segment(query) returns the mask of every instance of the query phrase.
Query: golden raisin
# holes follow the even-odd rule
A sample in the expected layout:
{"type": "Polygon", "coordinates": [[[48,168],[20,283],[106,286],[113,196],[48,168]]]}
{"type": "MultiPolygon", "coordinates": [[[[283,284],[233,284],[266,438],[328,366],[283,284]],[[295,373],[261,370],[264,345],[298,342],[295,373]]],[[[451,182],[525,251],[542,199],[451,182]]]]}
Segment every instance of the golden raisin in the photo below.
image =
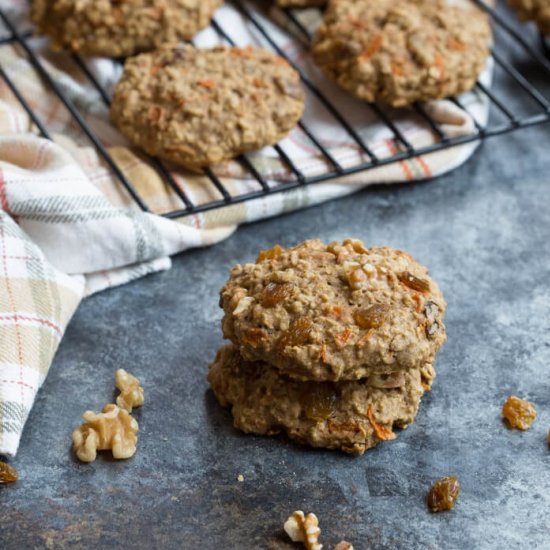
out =
{"type": "Polygon", "coordinates": [[[382,304],[375,304],[368,308],[357,311],[354,315],[354,319],[356,323],[360,328],[368,330],[369,329],[378,328],[383,324],[387,317],[390,309],[388,305],[382,304]]]}
{"type": "Polygon", "coordinates": [[[537,414],[536,410],[533,404],[527,401],[514,396],[509,396],[505,403],[502,410],[502,415],[509,428],[515,428],[521,430],[527,430],[535,421],[537,414]]]}
{"type": "Polygon", "coordinates": [[[281,349],[285,349],[288,346],[296,346],[304,344],[309,340],[310,334],[313,328],[313,322],[308,318],[303,317],[293,320],[286,332],[285,330],[279,340],[278,345],[281,349]]]}
{"type": "Polygon", "coordinates": [[[284,283],[282,284],[271,282],[266,285],[262,292],[260,301],[262,306],[268,308],[274,307],[278,304],[285,301],[291,295],[292,285],[284,283]]]}
{"type": "Polygon", "coordinates": [[[0,461],[0,484],[14,483],[18,479],[18,475],[16,471],[13,467],[6,463],[0,461]]]}
{"type": "Polygon", "coordinates": [[[333,414],[337,396],[333,383],[308,383],[302,393],[301,400],[305,415],[309,419],[320,422],[328,419],[333,414]]]}
{"type": "Polygon", "coordinates": [[[256,263],[260,263],[266,260],[272,260],[278,257],[283,253],[284,249],[279,245],[275,245],[275,246],[269,249],[261,251],[258,255],[256,259],[256,263]]]}
{"type": "Polygon", "coordinates": [[[417,277],[408,272],[405,272],[398,274],[398,278],[401,283],[410,288],[416,291],[423,292],[430,292],[430,285],[428,281],[417,277]]]}
{"type": "Polygon", "coordinates": [[[257,328],[250,328],[244,333],[243,338],[244,343],[251,346],[255,348],[262,342],[268,340],[268,335],[263,329],[257,328]]]}
{"type": "Polygon", "coordinates": [[[427,504],[431,512],[438,512],[452,509],[460,493],[460,486],[458,478],[453,476],[448,476],[440,479],[431,487],[427,495],[427,504]]]}

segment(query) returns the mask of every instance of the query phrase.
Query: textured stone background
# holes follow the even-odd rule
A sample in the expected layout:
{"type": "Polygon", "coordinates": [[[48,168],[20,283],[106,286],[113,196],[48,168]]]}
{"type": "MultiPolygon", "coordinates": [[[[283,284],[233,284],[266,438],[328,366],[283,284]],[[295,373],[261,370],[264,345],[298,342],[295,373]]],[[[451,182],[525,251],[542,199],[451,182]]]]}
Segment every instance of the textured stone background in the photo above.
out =
{"type": "Polygon", "coordinates": [[[359,549],[453,549],[550,548],[550,451],[545,441],[550,422],[550,126],[543,126],[487,142],[467,165],[435,182],[367,190],[358,195],[302,212],[242,228],[232,239],[208,250],[193,251],[175,259],[173,270],[94,297],[83,304],[70,326],[51,371],[34,407],[16,461],[21,479],[16,485],[0,488],[0,548],[106,548],[219,549],[292,548],[281,530],[284,519],[297,508],[319,515],[327,549],[345,537],[359,549]],[[279,243],[289,245],[313,236],[331,240],[349,236],[361,238],[369,245],[388,245],[404,249],[429,266],[449,301],[447,324],[449,340],[436,361],[439,375],[433,390],[424,400],[416,423],[400,434],[397,440],[357,457],[302,448],[282,438],[244,436],[232,428],[230,413],[219,408],[205,382],[207,366],[221,342],[217,293],[233,263],[253,260],[258,250],[279,243]],[[118,463],[103,456],[91,465],[79,464],[70,453],[70,434],[85,409],[97,409],[113,398],[113,372],[122,366],[142,378],[148,402],[137,414],[141,429],[138,453],[132,460],[118,463]],[[426,512],[424,494],[433,480],[448,474],[458,475],[463,486],[460,501],[452,512],[436,516],[426,512]],[[511,392],[531,399],[540,415],[531,431],[524,433],[506,430],[500,420],[500,406],[511,392]],[[240,472],[246,481],[236,482],[240,472]]]}

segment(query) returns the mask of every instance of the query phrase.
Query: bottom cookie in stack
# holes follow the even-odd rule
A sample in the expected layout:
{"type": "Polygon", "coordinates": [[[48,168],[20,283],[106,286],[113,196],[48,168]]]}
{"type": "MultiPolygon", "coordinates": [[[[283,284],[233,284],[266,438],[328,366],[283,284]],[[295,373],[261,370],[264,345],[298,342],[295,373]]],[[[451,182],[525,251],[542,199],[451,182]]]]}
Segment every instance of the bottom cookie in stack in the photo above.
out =
{"type": "Polygon", "coordinates": [[[234,345],[227,345],[219,350],[215,359],[209,368],[208,380],[221,406],[231,407],[235,426],[244,432],[265,435],[273,435],[283,432],[296,441],[316,447],[339,449],[349,453],[362,454],[382,441],[395,439],[394,428],[404,428],[413,422],[418,411],[422,395],[431,388],[436,373],[430,363],[418,368],[404,369],[387,374],[376,374],[354,381],[324,382],[299,381],[288,378],[276,368],[262,361],[249,362],[243,359],[234,345]]]}

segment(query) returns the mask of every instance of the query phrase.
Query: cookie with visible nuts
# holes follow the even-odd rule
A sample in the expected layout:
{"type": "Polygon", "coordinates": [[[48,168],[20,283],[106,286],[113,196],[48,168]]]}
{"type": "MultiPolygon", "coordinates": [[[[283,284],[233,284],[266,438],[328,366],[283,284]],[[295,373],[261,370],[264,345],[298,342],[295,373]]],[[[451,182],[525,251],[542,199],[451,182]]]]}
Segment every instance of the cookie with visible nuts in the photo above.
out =
{"type": "Polygon", "coordinates": [[[471,89],[485,66],[491,41],[491,32],[487,16],[470,3],[451,3],[445,0],[331,0],[324,21],[315,37],[312,49],[315,62],[329,77],[355,96],[368,102],[380,101],[396,107],[406,106],[414,102],[451,96],[471,89]]]}
{"type": "Polygon", "coordinates": [[[151,51],[166,43],[175,43],[192,38],[199,30],[208,25],[215,10],[222,4],[221,0],[33,0],[31,7],[31,18],[41,31],[51,36],[54,46],[85,54],[112,57],[126,57],[140,52],[151,51]]]}
{"type": "Polygon", "coordinates": [[[509,5],[514,9],[522,21],[534,21],[538,26],[541,32],[550,37],[550,0],[508,0],[509,5]]]}
{"type": "Polygon", "coordinates": [[[233,342],[244,359],[265,361],[277,367],[284,374],[302,380],[356,380],[374,373],[382,373],[431,365],[437,352],[446,339],[443,317],[446,305],[438,285],[428,276],[428,270],[406,253],[389,248],[367,248],[358,240],[334,242],[327,246],[318,240],[310,240],[288,250],[278,246],[259,254],[256,264],[236,265],[221,292],[220,304],[224,311],[222,325],[224,336],[233,342]]]}
{"type": "Polygon", "coordinates": [[[403,428],[412,423],[417,414],[421,397],[430,386],[435,374],[432,368],[426,369],[415,368],[386,375],[374,375],[359,381],[325,382],[301,382],[282,375],[278,369],[263,362],[249,362],[242,359],[235,346],[229,345],[219,350],[214,362],[210,365],[208,378],[215,395],[222,406],[231,407],[235,427],[245,432],[263,435],[273,435],[283,432],[296,441],[316,447],[342,450],[349,453],[363,454],[367,449],[381,442],[395,439],[393,428],[403,428]]]}
{"type": "Polygon", "coordinates": [[[297,124],[304,110],[304,95],[298,73],[283,59],[263,49],[216,47],[208,49],[197,49],[191,46],[168,47],[127,60],[122,78],[115,89],[111,112],[112,120],[127,138],[150,154],[169,160],[191,169],[196,169],[225,161],[245,152],[255,150],[279,141],[297,124]]]}

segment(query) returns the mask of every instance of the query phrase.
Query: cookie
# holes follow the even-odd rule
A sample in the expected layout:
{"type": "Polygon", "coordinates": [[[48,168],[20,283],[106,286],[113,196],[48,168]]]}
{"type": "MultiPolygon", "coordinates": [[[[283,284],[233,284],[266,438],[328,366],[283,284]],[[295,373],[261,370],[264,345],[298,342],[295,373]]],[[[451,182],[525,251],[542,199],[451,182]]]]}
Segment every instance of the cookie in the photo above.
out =
{"type": "Polygon", "coordinates": [[[361,454],[381,441],[395,439],[394,428],[404,428],[415,420],[423,393],[430,388],[435,372],[430,368],[422,370],[418,368],[393,373],[389,375],[373,375],[361,381],[329,382],[301,382],[287,378],[275,368],[263,362],[247,362],[243,360],[234,346],[229,345],[219,350],[215,360],[209,367],[208,379],[221,406],[231,407],[235,427],[245,432],[263,435],[273,435],[284,432],[292,439],[311,446],[332,449],[340,449],[346,452],[361,454]]]}
{"type": "Polygon", "coordinates": [[[327,246],[318,240],[310,240],[287,250],[277,246],[260,254],[256,263],[235,266],[221,292],[220,304],[224,311],[222,326],[224,336],[233,342],[245,360],[261,360],[276,366],[284,373],[297,379],[321,381],[356,380],[372,374],[412,368],[433,363],[436,354],[446,338],[443,320],[446,305],[438,285],[428,276],[428,270],[406,253],[388,248],[367,248],[358,240],[335,242],[327,246]]]}
{"type": "Polygon", "coordinates": [[[536,22],[541,32],[550,37],[550,0],[508,0],[509,5],[516,11],[521,20],[526,21],[531,20],[536,22]]]}
{"type": "Polygon", "coordinates": [[[465,4],[450,3],[446,0],[332,0],[329,4],[324,21],[314,39],[312,47],[313,59],[326,75],[357,97],[368,102],[380,101],[396,107],[406,106],[416,101],[422,101],[454,95],[471,89],[484,68],[490,52],[491,32],[487,16],[469,3],[465,4]]]}
{"type": "Polygon", "coordinates": [[[283,59],[263,49],[218,47],[207,49],[197,49],[191,46],[168,47],[127,60],[122,78],[115,89],[111,111],[111,119],[128,139],[148,153],[192,169],[219,163],[244,153],[275,143],[284,137],[298,123],[304,108],[304,95],[298,73],[283,59]]]}
{"type": "Polygon", "coordinates": [[[192,38],[199,30],[208,25],[215,10],[222,4],[221,0],[32,0],[31,11],[31,18],[41,31],[51,36],[54,46],[63,49],[69,49],[83,54],[113,57],[126,57],[141,52],[153,50],[165,43],[175,43],[192,38]]]}

